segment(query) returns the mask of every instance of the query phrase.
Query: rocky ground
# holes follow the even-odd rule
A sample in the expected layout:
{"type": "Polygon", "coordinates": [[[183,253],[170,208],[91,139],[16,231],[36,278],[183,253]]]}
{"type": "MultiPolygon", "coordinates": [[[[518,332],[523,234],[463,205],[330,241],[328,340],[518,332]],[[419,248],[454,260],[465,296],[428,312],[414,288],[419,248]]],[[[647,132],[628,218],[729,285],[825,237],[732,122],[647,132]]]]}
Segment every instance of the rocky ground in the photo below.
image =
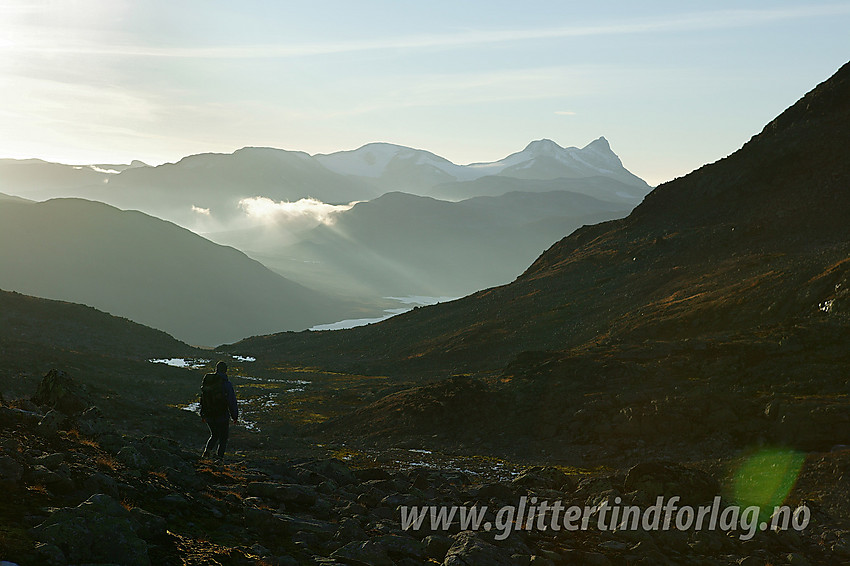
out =
{"type": "Polygon", "coordinates": [[[515,469],[497,465],[470,470],[395,462],[378,463],[364,459],[347,461],[328,457],[270,459],[248,451],[225,463],[200,460],[196,450],[164,436],[123,434],[98,409],[90,407],[86,391],[64,373],[52,372],[43,379],[33,398],[0,404],[0,483],[7,495],[0,504],[0,559],[19,564],[280,564],[413,565],[588,564],[592,565],[737,564],[837,564],[850,562],[850,514],[846,503],[850,494],[850,453],[842,451],[794,455],[802,469],[785,503],[795,506],[805,503],[812,516],[806,530],[756,531],[750,539],[743,530],[599,530],[597,509],[585,530],[520,529],[523,521],[515,517],[512,532],[505,537],[506,516],[496,516],[503,506],[519,504],[522,498],[582,506],[622,503],[648,509],[659,495],[679,495],[684,503],[701,505],[720,495],[725,506],[736,501],[729,488],[729,462],[707,460],[688,464],[643,461],[628,467],[573,468],[542,466],[515,469]],[[402,528],[402,508],[430,505],[488,507],[483,520],[492,530],[462,528],[458,514],[446,528],[402,528]]]}

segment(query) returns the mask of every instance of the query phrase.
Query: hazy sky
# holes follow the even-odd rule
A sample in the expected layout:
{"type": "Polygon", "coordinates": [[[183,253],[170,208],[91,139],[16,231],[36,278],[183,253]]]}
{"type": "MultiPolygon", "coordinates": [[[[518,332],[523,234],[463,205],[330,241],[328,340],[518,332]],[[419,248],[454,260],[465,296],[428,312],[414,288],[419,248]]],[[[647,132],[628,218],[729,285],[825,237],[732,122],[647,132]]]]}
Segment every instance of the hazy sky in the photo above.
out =
{"type": "Polygon", "coordinates": [[[0,0],[0,157],[36,157],[68,163],[125,162],[135,158],[155,164],[206,151],[228,152],[249,145],[327,153],[379,140],[426,149],[459,163],[497,160],[539,138],[550,138],[564,146],[583,146],[603,134],[628,168],[654,185],[732,153],[784,109],[850,59],[850,2],[648,0],[643,2],[497,1],[243,1],[0,0]]]}

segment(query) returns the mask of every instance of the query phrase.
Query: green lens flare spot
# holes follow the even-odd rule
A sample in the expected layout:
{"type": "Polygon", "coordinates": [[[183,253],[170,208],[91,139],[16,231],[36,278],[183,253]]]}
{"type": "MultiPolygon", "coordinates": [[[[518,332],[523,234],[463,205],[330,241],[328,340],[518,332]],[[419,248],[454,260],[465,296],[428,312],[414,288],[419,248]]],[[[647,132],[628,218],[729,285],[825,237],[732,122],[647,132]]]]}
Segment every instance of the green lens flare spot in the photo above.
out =
{"type": "Polygon", "coordinates": [[[794,487],[805,460],[804,454],[790,450],[771,449],[760,451],[749,457],[737,471],[734,478],[733,493],[736,502],[742,506],[758,506],[765,512],[769,514],[773,512],[774,508],[783,504],[794,487]]]}

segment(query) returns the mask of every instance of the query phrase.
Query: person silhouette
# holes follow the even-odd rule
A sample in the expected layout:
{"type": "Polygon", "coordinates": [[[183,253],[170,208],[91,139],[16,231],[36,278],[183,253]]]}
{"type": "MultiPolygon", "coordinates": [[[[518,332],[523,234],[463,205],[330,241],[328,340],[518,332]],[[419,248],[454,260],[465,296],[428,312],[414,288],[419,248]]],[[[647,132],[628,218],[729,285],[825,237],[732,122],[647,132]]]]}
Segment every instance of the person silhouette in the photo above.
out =
{"type": "Polygon", "coordinates": [[[216,373],[209,373],[204,376],[201,388],[200,416],[209,428],[210,436],[205,446],[202,458],[210,458],[214,451],[218,459],[223,460],[228,442],[230,421],[236,424],[238,420],[238,406],[234,388],[227,375],[227,364],[220,360],[216,365],[216,373]]]}

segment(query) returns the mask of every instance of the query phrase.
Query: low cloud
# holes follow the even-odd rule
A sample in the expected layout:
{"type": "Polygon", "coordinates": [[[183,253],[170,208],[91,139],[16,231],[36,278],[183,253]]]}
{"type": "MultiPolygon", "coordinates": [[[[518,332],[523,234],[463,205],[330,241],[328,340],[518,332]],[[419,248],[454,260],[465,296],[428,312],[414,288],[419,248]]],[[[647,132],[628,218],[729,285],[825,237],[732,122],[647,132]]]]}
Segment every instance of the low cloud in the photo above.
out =
{"type": "Polygon", "coordinates": [[[251,218],[271,223],[279,223],[312,221],[325,224],[333,224],[336,214],[350,209],[354,206],[354,202],[344,205],[336,205],[328,204],[313,198],[303,198],[295,202],[281,201],[275,201],[269,198],[259,197],[246,198],[239,201],[239,207],[251,218]]]}
{"type": "Polygon", "coordinates": [[[576,114],[575,112],[571,111],[555,111],[556,116],[557,115],[566,116],[575,116],[576,114]]]}
{"type": "Polygon", "coordinates": [[[198,214],[200,214],[206,216],[210,216],[211,212],[209,208],[203,208],[193,205],[191,208],[192,211],[198,214]]]}

